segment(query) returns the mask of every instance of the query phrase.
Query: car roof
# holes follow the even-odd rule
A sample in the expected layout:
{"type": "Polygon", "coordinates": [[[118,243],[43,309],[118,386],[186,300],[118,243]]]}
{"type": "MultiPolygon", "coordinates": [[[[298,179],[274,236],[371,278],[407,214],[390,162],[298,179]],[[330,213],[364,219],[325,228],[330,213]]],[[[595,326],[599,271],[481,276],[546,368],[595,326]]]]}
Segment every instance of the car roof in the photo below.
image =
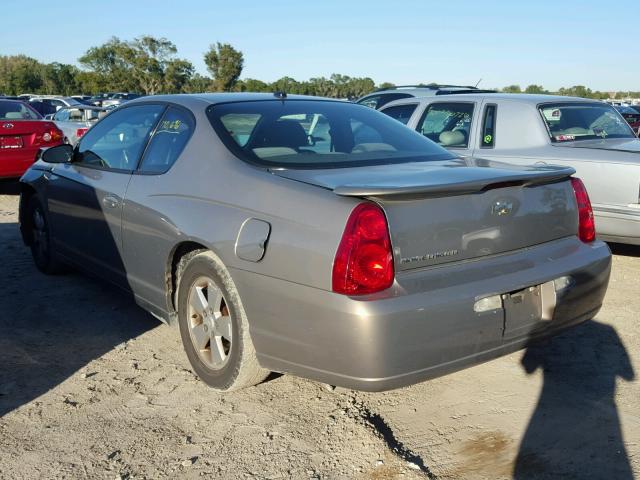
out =
{"type": "Polygon", "coordinates": [[[75,104],[68,106],[61,107],[59,111],[66,110],[93,110],[104,111],[108,110],[106,108],[93,105],[89,105],[80,103],[81,104],[75,104]]]}
{"type": "Polygon", "coordinates": [[[543,103],[561,103],[578,102],[582,103],[587,102],[600,104],[604,102],[597,100],[578,97],[572,97],[556,95],[534,94],[502,93],[468,93],[466,94],[451,94],[440,97],[415,97],[396,100],[383,106],[383,110],[395,105],[410,104],[422,104],[435,102],[462,101],[479,101],[487,99],[510,101],[521,103],[529,104],[534,106],[543,103]]]}
{"type": "Polygon", "coordinates": [[[279,97],[272,93],[232,92],[224,93],[213,93],[179,94],[156,95],[137,98],[126,103],[126,105],[131,105],[148,102],[159,101],[180,104],[188,107],[203,103],[212,105],[221,103],[254,101],[275,100],[285,101],[290,100],[319,100],[346,103],[345,101],[323,97],[287,94],[284,99],[279,97]]]}

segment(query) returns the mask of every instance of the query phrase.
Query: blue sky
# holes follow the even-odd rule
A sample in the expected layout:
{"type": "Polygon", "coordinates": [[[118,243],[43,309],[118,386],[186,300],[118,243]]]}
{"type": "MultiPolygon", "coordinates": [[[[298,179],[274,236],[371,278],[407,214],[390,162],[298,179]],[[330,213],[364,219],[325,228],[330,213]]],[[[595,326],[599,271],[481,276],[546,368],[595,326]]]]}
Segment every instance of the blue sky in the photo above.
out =
{"type": "Polygon", "coordinates": [[[474,84],[481,78],[485,88],[517,84],[540,84],[550,89],[580,84],[599,90],[640,90],[639,4],[635,1],[620,0],[603,3],[590,0],[480,1],[335,1],[189,1],[138,0],[82,1],[2,0],[0,54],[26,54],[42,61],[72,63],[88,48],[108,40],[113,35],[127,40],[143,34],[166,37],[176,44],[179,56],[191,60],[199,73],[207,73],[201,57],[209,44],[218,41],[230,43],[245,53],[244,76],[269,81],[288,75],[300,80],[337,73],[353,76],[370,76],[377,82],[390,81],[400,85],[427,82],[474,84]]]}

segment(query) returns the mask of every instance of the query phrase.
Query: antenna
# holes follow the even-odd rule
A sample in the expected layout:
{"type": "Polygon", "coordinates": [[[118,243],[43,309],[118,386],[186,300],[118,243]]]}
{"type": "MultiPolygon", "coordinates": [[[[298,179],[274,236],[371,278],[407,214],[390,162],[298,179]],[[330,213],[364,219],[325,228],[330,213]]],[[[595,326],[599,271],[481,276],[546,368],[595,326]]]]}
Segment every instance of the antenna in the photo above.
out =
{"type": "Polygon", "coordinates": [[[477,83],[476,83],[474,87],[477,88],[480,83],[481,83],[482,79],[483,78],[480,78],[477,83]]]}

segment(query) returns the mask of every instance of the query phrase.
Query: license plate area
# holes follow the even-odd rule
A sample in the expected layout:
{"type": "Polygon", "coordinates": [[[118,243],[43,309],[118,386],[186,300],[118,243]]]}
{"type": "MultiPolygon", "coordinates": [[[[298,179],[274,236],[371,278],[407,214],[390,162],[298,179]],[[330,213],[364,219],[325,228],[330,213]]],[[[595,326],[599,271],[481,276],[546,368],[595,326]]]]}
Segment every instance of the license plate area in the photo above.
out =
{"type": "Polygon", "coordinates": [[[23,147],[23,142],[22,137],[18,136],[2,136],[0,139],[0,149],[17,149],[23,147]]]}
{"type": "Polygon", "coordinates": [[[505,316],[504,338],[511,339],[529,335],[539,329],[545,328],[552,319],[555,308],[556,300],[556,295],[554,281],[530,287],[502,295],[502,299],[505,316]]]}

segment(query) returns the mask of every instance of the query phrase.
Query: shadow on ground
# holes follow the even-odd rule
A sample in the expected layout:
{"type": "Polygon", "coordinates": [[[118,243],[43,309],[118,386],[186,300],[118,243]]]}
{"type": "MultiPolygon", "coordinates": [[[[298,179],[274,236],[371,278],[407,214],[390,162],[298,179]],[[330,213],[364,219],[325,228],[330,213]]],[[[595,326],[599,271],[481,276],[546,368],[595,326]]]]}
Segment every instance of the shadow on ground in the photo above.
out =
{"type": "Polygon", "coordinates": [[[633,245],[614,243],[608,243],[609,246],[613,254],[618,255],[632,257],[640,257],[640,245],[633,245]]]}
{"type": "Polygon", "coordinates": [[[2,299],[0,303],[0,417],[45,393],[91,362],[123,343],[159,325],[156,320],[133,303],[130,296],[104,283],[73,272],[63,275],[47,276],[36,270],[27,247],[19,240],[17,223],[0,223],[0,290],[2,299]]]}
{"type": "Polygon", "coordinates": [[[521,364],[527,373],[532,373],[539,368],[543,371],[544,383],[537,406],[523,438],[515,464],[514,479],[549,478],[614,478],[620,480],[632,480],[633,476],[623,438],[615,397],[617,376],[629,381],[634,380],[634,372],[628,355],[614,327],[594,321],[588,321],[544,345],[528,347],[521,364]]]}
{"type": "Polygon", "coordinates": [[[0,179],[0,195],[19,195],[20,191],[19,181],[16,179],[0,179]]]}

